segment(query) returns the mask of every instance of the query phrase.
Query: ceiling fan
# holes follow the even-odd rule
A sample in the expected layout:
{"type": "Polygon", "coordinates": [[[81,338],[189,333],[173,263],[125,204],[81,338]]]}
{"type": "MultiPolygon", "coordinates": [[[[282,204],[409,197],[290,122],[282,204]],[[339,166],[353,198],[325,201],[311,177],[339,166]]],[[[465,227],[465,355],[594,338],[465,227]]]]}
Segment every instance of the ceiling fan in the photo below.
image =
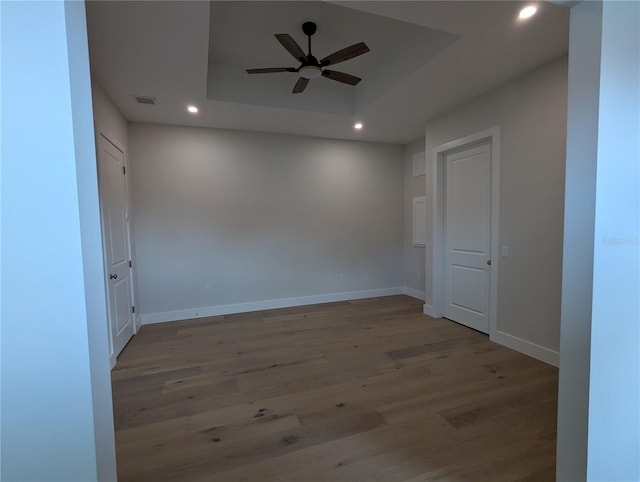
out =
{"type": "Polygon", "coordinates": [[[363,79],[349,74],[324,68],[362,55],[370,50],[363,41],[335,52],[319,60],[311,54],[311,37],[316,32],[317,26],[312,22],[306,22],[301,26],[304,33],[308,38],[308,54],[306,54],[294,39],[288,34],[275,34],[276,38],[289,53],[300,62],[299,68],[289,67],[247,69],[246,72],[250,74],[261,74],[266,73],[289,72],[299,73],[300,77],[292,89],[294,94],[303,92],[310,80],[321,76],[336,81],[355,86],[363,79]]]}

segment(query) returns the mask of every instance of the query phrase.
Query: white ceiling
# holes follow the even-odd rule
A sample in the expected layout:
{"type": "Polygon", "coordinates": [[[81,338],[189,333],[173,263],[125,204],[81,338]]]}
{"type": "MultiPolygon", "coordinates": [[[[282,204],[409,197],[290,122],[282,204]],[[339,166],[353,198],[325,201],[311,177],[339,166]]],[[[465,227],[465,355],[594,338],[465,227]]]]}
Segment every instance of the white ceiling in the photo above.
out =
{"type": "Polygon", "coordinates": [[[202,2],[137,2],[91,1],[86,4],[92,74],[129,121],[225,128],[396,143],[407,143],[423,135],[426,121],[477,95],[565,53],[568,45],[568,8],[553,3],[538,3],[538,14],[525,22],[516,19],[523,2],[446,1],[434,2],[365,1],[353,2],[202,2]],[[298,66],[272,35],[276,33],[290,33],[306,51],[306,39],[299,28],[304,21],[315,21],[319,28],[313,39],[313,53],[319,57],[362,40],[372,51],[333,68],[364,78],[355,88],[323,78],[313,79],[303,94],[290,94],[297,75],[292,73],[247,75],[245,68],[298,66]],[[158,106],[137,105],[133,95],[156,96],[158,106]],[[201,109],[197,115],[187,114],[185,106],[193,103],[201,109]],[[356,119],[366,126],[359,132],[351,128],[356,119]]]}

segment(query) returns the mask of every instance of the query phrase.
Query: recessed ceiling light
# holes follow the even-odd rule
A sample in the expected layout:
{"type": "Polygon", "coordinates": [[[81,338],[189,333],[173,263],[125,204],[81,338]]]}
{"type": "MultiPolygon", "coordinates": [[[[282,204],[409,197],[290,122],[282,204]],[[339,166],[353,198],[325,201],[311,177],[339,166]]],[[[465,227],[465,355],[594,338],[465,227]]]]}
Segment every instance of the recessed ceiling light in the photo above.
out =
{"type": "Polygon", "coordinates": [[[363,124],[359,122],[358,122],[354,124],[354,129],[359,130],[361,130],[363,128],[363,124]]]}
{"type": "Polygon", "coordinates": [[[198,108],[196,106],[190,105],[187,108],[188,112],[193,113],[193,114],[198,113],[198,108]]]}
{"type": "Polygon", "coordinates": [[[519,16],[520,19],[526,19],[532,17],[537,11],[537,7],[533,6],[527,6],[520,11],[519,16]]]}

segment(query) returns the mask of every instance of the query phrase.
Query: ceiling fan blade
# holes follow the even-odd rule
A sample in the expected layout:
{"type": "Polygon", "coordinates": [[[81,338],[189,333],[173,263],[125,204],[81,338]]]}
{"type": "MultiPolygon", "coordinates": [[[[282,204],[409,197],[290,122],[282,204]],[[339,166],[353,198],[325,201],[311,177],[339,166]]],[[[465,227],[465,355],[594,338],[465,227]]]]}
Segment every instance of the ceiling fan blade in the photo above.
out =
{"type": "Polygon", "coordinates": [[[247,69],[246,72],[250,74],[274,73],[281,72],[296,72],[296,68],[260,68],[256,69],[247,69]]]}
{"type": "Polygon", "coordinates": [[[345,48],[331,54],[320,61],[320,64],[323,68],[324,66],[333,65],[345,61],[363,54],[369,52],[370,49],[368,47],[364,42],[361,42],[345,48]]]}
{"type": "Polygon", "coordinates": [[[304,91],[310,80],[302,77],[300,77],[294,86],[292,93],[297,94],[295,93],[300,93],[304,91]]]}
{"type": "Polygon", "coordinates": [[[299,61],[302,62],[306,59],[306,55],[302,49],[292,37],[288,34],[275,34],[275,37],[290,54],[299,61]]]}
{"type": "Polygon", "coordinates": [[[357,85],[362,79],[358,77],[345,73],[326,69],[322,72],[322,76],[333,80],[351,85],[357,85]]]}

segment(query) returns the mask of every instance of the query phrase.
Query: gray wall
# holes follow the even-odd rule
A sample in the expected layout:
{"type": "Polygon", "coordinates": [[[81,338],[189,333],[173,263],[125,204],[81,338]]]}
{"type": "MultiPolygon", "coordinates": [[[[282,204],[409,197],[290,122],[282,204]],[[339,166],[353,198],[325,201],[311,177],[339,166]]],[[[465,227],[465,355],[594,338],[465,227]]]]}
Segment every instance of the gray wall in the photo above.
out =
{"type": "Polygon", "coordinates": [[[425,259],[425,249],[429,249],[429,244],[425,247],[419,247],[413,246],[413,197],[425,196],[425,175],[417,176],[413,176],[413,158],[414,154],[425,150],[425,139],[421,138],[413,142],[404,146],[404,201],[405,205],[404,226],[404,281],[409,293],[416,296],[420,293],[424,299],[425,259]]]}
{"type": "Polygon", "coordinates": [[[403,225],[402,150],[400,146],[209,129],[130,124],[129,135],[137,266],[141,310],[144,315],[196,308],[403,286],[403,225]]]}
{"type": "Polygon", "coordinates": [[[94,120],[96,134],[101,132],[111,139],[116,141],[128,150],[128,123],[103,90],[93,78],[91,82],[93,104],[94,120]]]}
{"type": "MultiPolygon", "coordinates": [[[[497,329],[515,346],[527,346],[531,352],[543,352],[556,359],[559,346],[565,151],[566,132],[567,60],[563,57],[510,82],[429,122],[426,127],[427,166],[426,185],[427,200],[432,196],[431,154],[433,149],[441,144],[485,130],[497,125],[501,127],[501,167],[500,246],[509,246],[509,258],[501,258],[498,285],[497,329]]],[[[426,303],[431,304],[432,282],[428,274],[425,281],[426,303]]],[[[426,273],[432,273],[432,253],[427,249],[425,264],[426,273]]],[[[431,211],[428,206],[428,240],[431,235],[431,211]]]]}

